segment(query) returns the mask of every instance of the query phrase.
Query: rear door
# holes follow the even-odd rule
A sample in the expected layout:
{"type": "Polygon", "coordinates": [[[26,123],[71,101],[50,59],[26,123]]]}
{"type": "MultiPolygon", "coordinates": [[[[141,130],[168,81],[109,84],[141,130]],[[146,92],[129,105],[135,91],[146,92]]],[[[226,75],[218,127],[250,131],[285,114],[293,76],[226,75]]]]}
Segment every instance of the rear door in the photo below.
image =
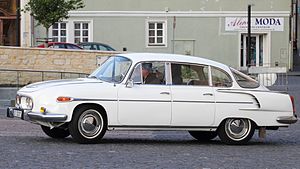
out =
{"type": "Polygon", "coordinates": [[[171,64],[172,76],[172,83],[171,87],[172,97],[172,126],[195,126],[199,127],[204,126],[210,126],[213,124],[215,115],[215,99],[213,89],[209,84],[209,78],[210,80],[209,71],[209,67],[205,65],[196,65],[188,64],[175,63],[171,64]]]}

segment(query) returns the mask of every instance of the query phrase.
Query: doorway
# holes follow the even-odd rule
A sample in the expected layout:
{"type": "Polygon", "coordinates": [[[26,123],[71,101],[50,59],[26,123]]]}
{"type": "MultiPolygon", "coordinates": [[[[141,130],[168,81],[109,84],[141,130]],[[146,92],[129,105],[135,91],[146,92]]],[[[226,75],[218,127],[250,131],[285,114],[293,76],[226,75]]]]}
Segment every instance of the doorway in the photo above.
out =
{"type": "Polygon", "coordinates": [[[17,29],[20,27],[19,22],[17,24],[17,9],[19,8],[19,4],[20,0],[0,0],[0,45],[9,46],[15,46],[17,41],[18,33],[17,29]]]}
{"type": "Polygon", "coordinates": [[[268,51],[266,50],[268,45],[267,44],[266,37],[267,39],[267,34],[255,34],[251,35],[251,40],[250,47],[251,53],[250,57],[247,57],[248,39],[248,35],[246,34],[241,34],[240,45],[240,67],[254,66],[258,67],[261,66],[265,66],[270,63],[269,62],[268,51]]]}

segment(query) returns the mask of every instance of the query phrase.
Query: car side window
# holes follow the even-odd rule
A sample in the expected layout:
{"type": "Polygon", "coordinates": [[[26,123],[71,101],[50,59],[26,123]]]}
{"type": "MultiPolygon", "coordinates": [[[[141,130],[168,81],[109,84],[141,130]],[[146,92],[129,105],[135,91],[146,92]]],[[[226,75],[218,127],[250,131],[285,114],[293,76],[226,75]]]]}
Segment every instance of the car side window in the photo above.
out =
{"type": "Polygon", "coordinates": [[[165,78],[165,63],[163,62],[143,62],[145,63],[141,63],[136,66],[132,74],[130,79],[133,80],[134,83],[139,84],[164,84],[166,83],[165,78]]]}
{"type": "Polygon", "coordinates": [[[68,44],[66,45],[67,49],[81,49],[77,46],[72,44],[68,44]]]}
{"type": "Polygon", "coordinates": [[[175,63],[171,64],[172,76],[172,84],[175,85],[183,85],[202,86],[207,86],[209,85],[208,70],[208,66],[203,65],[199,65],[181,64],[173,64],[175,63]]]}
{"type": "Polygon", "coordinates": [[[212,85],[215,87],[231,87],[232,85],[232,80],[228,73],[227,73],[224,71],[218,68],[212,67],[211,66],[212,81],[212,85]]]}
{"type": "Polygon", "coordinates": [[[105,51],[107,50],[106,47],[105,47],[101,45],[99,45],[99,49],[105,51]]]}
{"type": "Polygon", "coordinates": [[[64,44],[55,44],[51,47],[57,49],[61,48],[59,49],[64,49],[65,48],[64,44]]]}

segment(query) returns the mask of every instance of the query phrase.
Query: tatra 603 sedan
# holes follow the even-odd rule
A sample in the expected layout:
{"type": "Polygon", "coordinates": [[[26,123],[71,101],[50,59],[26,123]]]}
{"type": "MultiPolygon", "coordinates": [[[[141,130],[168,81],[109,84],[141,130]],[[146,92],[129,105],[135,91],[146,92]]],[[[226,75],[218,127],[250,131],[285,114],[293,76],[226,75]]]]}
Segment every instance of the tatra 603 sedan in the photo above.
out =
{"type": "Polygon", "coordinates": [[[94,72],[86,78],[67,80],[48,81],[31,84],[22,88],[17,92],[16,101],[16,106],[8,108],[7,117],[18,117],[24,120],[40,125],[45,134],[53,138],[64,138],[71,135],[77,143],[98,143],[108,130],[181,130],[188,131],[192,137],[200,141],[208,141],[218,136],[223,143],[230,144],[245,144],[251,139],[255,130],[276,129],[280,127],[287,127],[298,120],[295,113],[293,97],[285,93],[270,91],[248,76],[224,64],[198,57],[168,54],[133,53],[129,54],[120,54],[109,58],[94,72]]]}

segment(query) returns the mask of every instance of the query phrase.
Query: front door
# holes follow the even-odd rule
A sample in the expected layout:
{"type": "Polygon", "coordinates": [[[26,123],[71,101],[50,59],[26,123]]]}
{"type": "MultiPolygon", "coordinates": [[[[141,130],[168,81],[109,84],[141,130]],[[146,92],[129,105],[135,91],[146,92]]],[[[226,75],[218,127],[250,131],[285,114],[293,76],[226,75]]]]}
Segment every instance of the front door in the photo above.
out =
{"type": "Polygon", "coordinates": [[[247,57],[248,40],[248,36],[246,34],[242,34],[241,37],[241,44],[240,48],[241,52],[240,53],[240,63],[241,67],[252,66],[264,66],[266,61],[266,53],[264,50],[264,39],[266,35],[262,34],[258,34],[254,35],[251,36],[251,53],[250,57],[247,57]]]}
{"type": "Polygon", "coordinates": [[[171,97],[170,86],[166,85],[165,74],[165,62],[149,62],[143,63],[137,65],[131,76],[132,84],[123,85],[119,88],[118,95],[118,118],[120,125],[124,126],[139,127],[150,127],[169,126],[171,119],[171,97]]]}

